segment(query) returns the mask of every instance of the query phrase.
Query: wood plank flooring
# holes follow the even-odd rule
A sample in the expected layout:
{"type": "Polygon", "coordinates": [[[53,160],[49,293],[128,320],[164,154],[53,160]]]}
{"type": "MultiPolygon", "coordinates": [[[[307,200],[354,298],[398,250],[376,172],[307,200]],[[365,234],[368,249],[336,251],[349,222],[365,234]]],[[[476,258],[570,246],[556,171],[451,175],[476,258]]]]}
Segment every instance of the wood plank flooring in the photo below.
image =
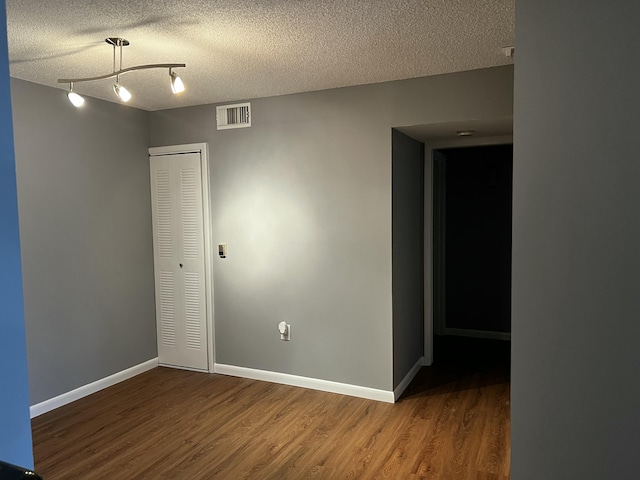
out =
{"type": "MultiPolygon", "coordinates": [[[[400,401],[394,405],[333,394],[238,378],[158,368],[34,419],[32,423],[36,471],[47,480],[156,479],[382,479],[507,480],[509,476],[510,441],[508,364],[493,361],[492,354],[474,352],[464,345],[455,352],[436,356],[436,366],[423,368],[400,401]]],[[[505,350],[503,344],[496,343],[490,348],[505,350]]]]}

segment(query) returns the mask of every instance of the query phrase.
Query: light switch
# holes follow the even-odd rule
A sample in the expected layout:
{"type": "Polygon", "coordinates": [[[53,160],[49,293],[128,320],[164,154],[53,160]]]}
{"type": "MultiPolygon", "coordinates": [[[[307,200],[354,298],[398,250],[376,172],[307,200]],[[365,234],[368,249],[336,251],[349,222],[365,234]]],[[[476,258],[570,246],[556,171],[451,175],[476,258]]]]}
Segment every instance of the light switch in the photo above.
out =
{"type": "Polygon", "coordinates": [[[227,254],[227,244],[225,243],[221,243],[219,244],[218,245],[218,253],[221,259],[222,258],[226,258],[227,254]]]}

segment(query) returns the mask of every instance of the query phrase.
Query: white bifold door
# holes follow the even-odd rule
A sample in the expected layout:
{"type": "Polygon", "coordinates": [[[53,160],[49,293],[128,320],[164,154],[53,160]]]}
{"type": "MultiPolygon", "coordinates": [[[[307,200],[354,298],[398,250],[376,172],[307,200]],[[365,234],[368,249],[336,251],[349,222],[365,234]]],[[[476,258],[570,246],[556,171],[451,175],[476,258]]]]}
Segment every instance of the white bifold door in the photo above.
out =
{"type": "Polygon", "coordinates": [[[161,365],[200,370],[208,370],[208,354],[205,286],[205,266],[201,153],[191,153],[150,156],[154,259],[158,357],[161,365]]]}

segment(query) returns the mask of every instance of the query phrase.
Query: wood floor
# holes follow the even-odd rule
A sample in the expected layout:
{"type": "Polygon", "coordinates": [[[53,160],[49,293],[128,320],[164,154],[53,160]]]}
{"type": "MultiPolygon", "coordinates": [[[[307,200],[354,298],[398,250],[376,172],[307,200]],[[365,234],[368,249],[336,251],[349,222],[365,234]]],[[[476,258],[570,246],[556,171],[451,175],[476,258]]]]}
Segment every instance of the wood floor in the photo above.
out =
{"type": "Polygon", "coordinates": [[[408,479],[505,480],[509,478],[510,440],[508,343],[484,342],[489,345],[455,341],[436,349],[436,366],[423,368],[400,401],[394,405],[333,394],[231,377],[158,368],[34,419],[33,432],[36,471],[46,480],[143,479],[408,479]]]}

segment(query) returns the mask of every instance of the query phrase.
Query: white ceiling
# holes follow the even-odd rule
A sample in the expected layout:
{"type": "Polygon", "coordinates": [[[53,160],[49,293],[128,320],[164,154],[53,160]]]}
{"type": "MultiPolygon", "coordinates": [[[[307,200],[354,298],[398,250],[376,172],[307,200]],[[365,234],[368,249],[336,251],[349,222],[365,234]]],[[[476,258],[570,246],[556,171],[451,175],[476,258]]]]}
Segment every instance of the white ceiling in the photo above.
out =
{"type": "MultiPolygon", "coordinates": [[[[112,72],[113,48],[104,42],[104,38],[119,36],[131,41],[131,45],[124,48],[123,67],[155,63],[186,63],[186,68],[178,70],[188,89],[177,97],[170,93],[168,72],[161,70],[134,72],[122,77],[122,82],[133,94],[131,105],[148,111],[341,87],[490,67],[512,63],[502,54],[501,47],[514,44],[514,0],[127,0],[98,1],[94,0],[7,0],[8,32],[11,76],[33,82],[66,89],[69,85],[59,85],[56,79],[95,76],[112,72]]],[[[74,89],[79,93],[116,102],[111,86],[114,80],[103,80],[98,82],[76,84],[74,89]]]]}

